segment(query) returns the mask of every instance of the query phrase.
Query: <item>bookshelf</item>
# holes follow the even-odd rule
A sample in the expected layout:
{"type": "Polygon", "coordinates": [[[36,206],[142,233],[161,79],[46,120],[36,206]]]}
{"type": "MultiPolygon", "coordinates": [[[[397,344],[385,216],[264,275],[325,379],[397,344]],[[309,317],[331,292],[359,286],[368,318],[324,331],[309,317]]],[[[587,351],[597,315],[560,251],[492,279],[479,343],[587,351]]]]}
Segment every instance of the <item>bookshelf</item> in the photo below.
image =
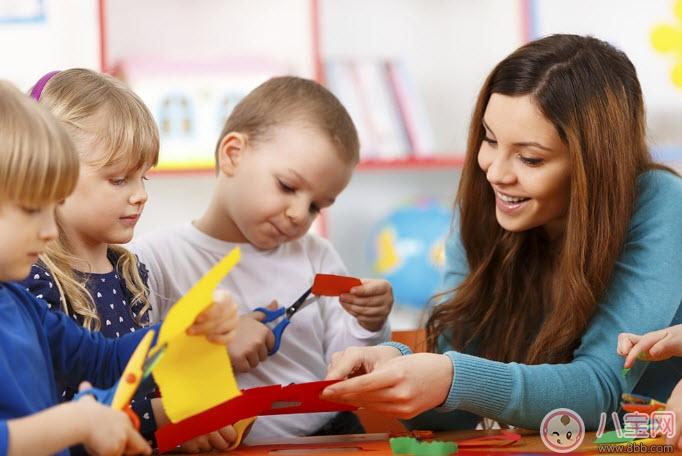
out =
{"type": "Polygon", "coordinates": [[[357,171],[381,171],[404,170],[412,170],[417,171],[422,170],[442,168],[458,168],[462,166],[464,162],[464,156],[457,154],[452,153],[448,154],[439,154],[432,157],[411,157],[396,159],[366,159],[361,161],[357,167],[357,171]]]}

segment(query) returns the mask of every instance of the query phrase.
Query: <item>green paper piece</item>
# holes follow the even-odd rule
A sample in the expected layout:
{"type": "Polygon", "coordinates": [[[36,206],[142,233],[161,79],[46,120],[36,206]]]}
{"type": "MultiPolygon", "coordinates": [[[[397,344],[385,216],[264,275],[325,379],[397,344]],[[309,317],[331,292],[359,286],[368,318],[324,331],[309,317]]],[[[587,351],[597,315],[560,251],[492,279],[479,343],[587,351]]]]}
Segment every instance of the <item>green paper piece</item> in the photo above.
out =
{"type": "Polygon", "coordinates": [[[624,443],[631,442],[635,440],[634,438],[626,437],[618,437],[617,431],[610,431],[605,433],[600,437],[596,439],[593,443],[598,444],[609,444],[624,443]]]}
{"type": "Polygon", "coordinates": [[[631,368],[623,368],[621,372],[621,375],[624,379],[629,372],[630,372],[631,368]]]}
{"type": "Polygon", "coordinates": [[[398,455],[429,456],[447,456],[456,452],[458,448],[456,443],[452,442],[435,441],[421,442],[414,438],[410,437],[400,437],[396,438],[391,438],[389,441],[391,448],[393,454],[398,455]]]}
{"type": "Polygon", "coordinates": [[[411,453],[415,440],[414,438],[406,437],[398,437],[396,438],[390,438],[389,442],[390,444],[392,453],[396,455],[406,455],[411,453]]]}

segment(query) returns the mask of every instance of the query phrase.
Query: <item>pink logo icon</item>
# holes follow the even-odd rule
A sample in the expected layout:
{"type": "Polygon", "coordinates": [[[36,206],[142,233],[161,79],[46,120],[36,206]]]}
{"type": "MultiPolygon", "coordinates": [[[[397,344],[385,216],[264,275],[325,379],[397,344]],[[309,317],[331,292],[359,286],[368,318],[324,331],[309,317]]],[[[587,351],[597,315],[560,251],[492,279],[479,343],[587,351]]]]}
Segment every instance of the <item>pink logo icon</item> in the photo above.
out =
{"type": "Polygon", "coordinates": [[[572,410],[563,408],[553,410],[546,415],[541,422],[540,433],[541,438],[546,447],[552,451],[559,453],[565,453],[570,452],[578,448],[584,439],[585,433],[585,427],[582,418],[572,410]]]}

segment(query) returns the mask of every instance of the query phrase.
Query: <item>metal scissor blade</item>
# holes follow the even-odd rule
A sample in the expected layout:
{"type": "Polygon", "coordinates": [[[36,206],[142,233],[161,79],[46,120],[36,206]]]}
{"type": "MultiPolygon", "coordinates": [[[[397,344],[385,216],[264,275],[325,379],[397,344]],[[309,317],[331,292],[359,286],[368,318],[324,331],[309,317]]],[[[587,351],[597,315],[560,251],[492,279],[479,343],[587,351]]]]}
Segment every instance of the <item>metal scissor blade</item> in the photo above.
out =
{"type": "Polygon", "coordinates": [[[288,320],[302,307],[303,307],[306,302],[306,300],[312,291],[312,287],[305,292],[290,306],[286,309],[285,316],[288,320]]]}

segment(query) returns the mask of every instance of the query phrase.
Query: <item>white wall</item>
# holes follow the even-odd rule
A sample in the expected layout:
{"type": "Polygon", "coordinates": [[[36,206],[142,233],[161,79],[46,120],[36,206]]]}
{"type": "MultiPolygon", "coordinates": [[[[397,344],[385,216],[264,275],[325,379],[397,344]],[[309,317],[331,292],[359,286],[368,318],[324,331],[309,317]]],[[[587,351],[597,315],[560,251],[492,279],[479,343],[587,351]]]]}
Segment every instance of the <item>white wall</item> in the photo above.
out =
{"type": "Polygon", "coordinates": [[[12,81],[24,92],[44,74],[50,71],[73,67],[82,67],[100,70],[99,26],[96,0],[46,0],[39,2],[34,0],[30,2],[42,7],[44,19],[21,21],[14,20],[6,21],[2,14],[11,14],[12,10],[11,5],[5,5],[0,12],[0,52],[3,62],[0,78],[12,81]]]}
{"type": "Polygon", "coordinates": [[[287,64],[297,74],[312,75],[312,49],[310,45],[310,19],[309,2],[305,0],[204,0],[197,1],[175,0],[108,0],[106,9],[108,26],[109,58],[112,63],[129,58],[165,58],[176,61],[204,61],[243,56],[271,58],[287,64]]]}

